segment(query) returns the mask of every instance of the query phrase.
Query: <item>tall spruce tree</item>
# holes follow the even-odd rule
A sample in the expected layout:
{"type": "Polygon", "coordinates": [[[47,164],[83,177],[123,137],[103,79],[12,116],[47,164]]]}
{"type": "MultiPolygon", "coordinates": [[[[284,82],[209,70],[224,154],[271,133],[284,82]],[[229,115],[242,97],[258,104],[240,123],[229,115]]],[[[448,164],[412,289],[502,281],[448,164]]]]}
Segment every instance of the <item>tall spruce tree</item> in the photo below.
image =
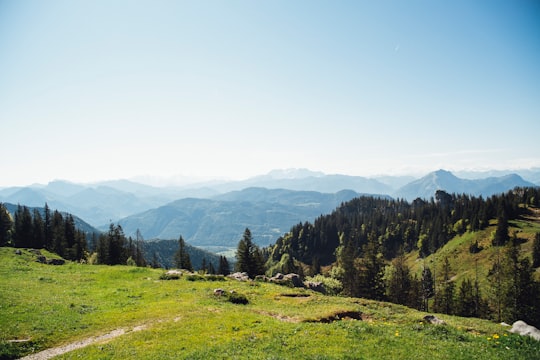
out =
{"type": "Polygon", "coordinates": [[[436,294],[435,299],[435,311],[442,312],[448,314],[453,314],[455,309],[454,299],[455,285],[452,279],[451,271],[452,271],[450,263],[447,257],[446,257],[443,264],[441,272],[442,276],[441,283],[436,294]]]}
{"type": "Polygon", "coordinates": [[[182,236],[180,235],[178,242],[179,247],[177,251],[174,256],[175,264],[176,267],[180,269],[184,269],[189,271],[193,271],[193,269],[189,253],[188,253],[186,245],[184,240],[182,236]]]}
{"type": "Polygon", "coordinates": [[[411,306],[411,288],[413,280],[408,267],[405,262],[405,258],[401,250],[399,254],[392,262],[392,266],[390,268],[390,275],[388,279],[386,288],[387,292],[387,297],[390,302],[404,305],[411,306]]]}
{"type": "Polygon", "coordinates": [[[384,275],[384,268],[385,266],[383,256],[375,233],[371,233],[368,237],[368,243],[362,247],[363,252],[361,261],[360,280],[360,289],[359,294],[360,296],[376,300],[383,300],[385,292],[384,275]]]}
{"type": "Polygon", "coordinates": [[[421,281],[422,301],[422,308],[425,312],[429,311],[429,299],[433,297],[435,293],[434,285],[434,281],[432,273],[429,267],[424,266],[422,273],[421,281]]]}
{"type": "Polygon", "coordinates": [[[264,262],[262,254],[257,245],[253,243],[250,228],[246,228],[241,239],[238,244],[236,254],[237,261],[236,266],[236,270],[240,272],[246,272],[250,278],[254,278],[257,275],[264,274],[264,262]]]}
{"type": "Polygon", "coordinates": [[[230,267],[227,258],[224,256],[220,256],[218,271],[218,274],[225,275],[229,275],[230,271],[230,267]]]}
{"type": "Polygon", "coordinates": [[[13,225],[13,221],[10,214],[4,204],[0,203],[0,246],[7,246],[11,245],[11,237],[13,225]]]}

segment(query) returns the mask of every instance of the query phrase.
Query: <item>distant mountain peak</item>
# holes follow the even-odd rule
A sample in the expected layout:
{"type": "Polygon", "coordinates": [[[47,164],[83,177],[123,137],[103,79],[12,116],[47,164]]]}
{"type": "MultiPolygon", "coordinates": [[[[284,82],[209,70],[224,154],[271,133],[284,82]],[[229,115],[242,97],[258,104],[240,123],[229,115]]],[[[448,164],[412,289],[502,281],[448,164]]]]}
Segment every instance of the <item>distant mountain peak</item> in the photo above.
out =
{"type": "Polygon", "coordinates": [[[266,176],[275,179],[299,179],[311,177],[320,177],[325,175],[324,173],[316,171],[312,171],[308,169],[304,168],[290,168],[286,169],[275,169],[270,171],[266,176]]]}

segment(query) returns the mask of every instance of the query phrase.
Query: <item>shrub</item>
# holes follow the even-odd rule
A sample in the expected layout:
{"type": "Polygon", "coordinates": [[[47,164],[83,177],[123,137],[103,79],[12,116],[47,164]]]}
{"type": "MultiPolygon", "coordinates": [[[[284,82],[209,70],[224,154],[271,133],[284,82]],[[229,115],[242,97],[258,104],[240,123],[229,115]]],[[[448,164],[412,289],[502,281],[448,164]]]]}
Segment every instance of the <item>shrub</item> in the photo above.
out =
{"type": "Polygon", "coordinates": [[[228,293],[228,301],[234,304],[240,304],[245,305],[249,303],[248,299],[247,298],[244,294],[237,293],[235,292],[231,292],[233,293],[228,293]]]}
{"type": "Polygon", "coordinates": [[[332,277],[327,277],[323,275],[319,274],[312,277],[308,277],[307,276],[306,281],[315,282],[321,282],[326,290],[328,295],[337,295],[342,291],[343,287],[342,283],[339,280],[332,277]]]}
{"type": "Polygon", "coordinates": [[[180,278],[180,274],[176,273],[164,273],[160,275],[159,279],[162,280],[177,280],[180,278]]]}

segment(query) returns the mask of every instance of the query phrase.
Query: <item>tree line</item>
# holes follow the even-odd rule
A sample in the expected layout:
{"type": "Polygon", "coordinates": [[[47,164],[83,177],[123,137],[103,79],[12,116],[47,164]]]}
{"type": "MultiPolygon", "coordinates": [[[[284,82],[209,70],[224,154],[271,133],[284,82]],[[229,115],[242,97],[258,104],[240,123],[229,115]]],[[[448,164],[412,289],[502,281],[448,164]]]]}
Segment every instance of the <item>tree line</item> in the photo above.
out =
{"type": "Polygon", "coordinates": [[[11,246],[19,248],[27,248],[46,249],[57,254],[66,259],[70,260],[79,261],[86,258],[87,254],[87,241],[85,233],[76,228],[73,216],[69,214],[63,214],[56,210],[51,211],[46,203],[42,211],[36,208],[31,211],[28,207],[24,206],[18,205],[13,218],[4,204],[0,203],[0,246],[11,246]]]}

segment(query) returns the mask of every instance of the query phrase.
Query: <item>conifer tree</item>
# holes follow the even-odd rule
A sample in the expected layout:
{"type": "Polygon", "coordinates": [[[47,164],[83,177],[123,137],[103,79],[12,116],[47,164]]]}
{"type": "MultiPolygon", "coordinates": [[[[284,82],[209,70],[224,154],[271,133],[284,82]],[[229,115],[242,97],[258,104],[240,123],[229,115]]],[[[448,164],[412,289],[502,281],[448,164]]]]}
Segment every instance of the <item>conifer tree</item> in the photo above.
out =
{"type": "Polygon", "coordinates": [[[503,211],[499,217],[498,216],[498,221],[497,226],[492,243],[495,246],[502,246],[506,244],[509,240],[510,239],[508,229],[509,231],[508,219],[504,211],[503,211]]]}
{"type": "Polygon", "coordinates": [[[184,269],[189,271],[193,271],[193,269],[189,253],[188,253],[185,242],[182,236],[180,235],[178,242],[179,247],[174,257],[175,262],[175,266],[180,269],[184,269]]]}
{"type": "Polygon", "coordinates": [[[540,232],[536,232],[533,244],[532,259],[532,268],[536,268],[540,267],[540,232]]]}
{"type": "Polygon", "coordinates": [[[451,266],[448,258],[445,258],[441,272],[442,276],[441,284],[437,293],[435,297],[435,310],[441,312],[448,314],[453,314],[454,310],[454,295],[455,285],[451,279],[451,266]]]}
{"type": "Polygon", "coordinates": [[[435,293],[434,286],[434,281],[432,273],[429,267],[424,266],[422,273],[421,284],[422,298],[423,302],[422,307],[425,312],[429,311],[429,299],[433,297],[435,293]]]}
{"type": "Polygon", "coordinates": [[[42,249],[45,245],[44,222],[38,209],[34,209],[33,214],[33,231],[32,248],[42,249]]]}
{"type": "Polygon", "coordinates": [[[218,274],[225,275],[229,275],[230,271],[230,267],[227,258],[224,256],[220,256],[219,266],[218,270],[218,274]]]}
{"type": "Polygon", "coordinates": [[[400,254],[392,261],[392,265],[390,269],[390,276],[387,282],[387,297],[389,301],[394,303],[411,306],[410,302],[411,300],[411,292],[412,278],[408,267],[405,262],[405,258],[401,250],[400,254]]]}
{"type": "Polygon", "coordinates": [[[0,203],[0,246],[9,246],[11,243],[11,237],[13,225],[13,221],[10,214],[4,204],[0,203]]]}
{"type": "Polygon", "coordinates": [[[253,243],[251,233],[248,227],[246,228],[243,235],[242,239],[239,241],[236,254],[237,261],[236,266],[236,270],[240,272],[246,272],[250,278],[254,278],[257,275],[264,274],[264,261],[260,250],[257,245],[253,243]]]}
{"type": "Polygon", "coordinates": [[[368,243],[363,248],[363,255],[361,263],[360,280],[360,296],[376,300],[383,300],[385,292],[384,275],[384,262],[378,241],[375,234],[373,232],[368,238],[368,243]]]}

